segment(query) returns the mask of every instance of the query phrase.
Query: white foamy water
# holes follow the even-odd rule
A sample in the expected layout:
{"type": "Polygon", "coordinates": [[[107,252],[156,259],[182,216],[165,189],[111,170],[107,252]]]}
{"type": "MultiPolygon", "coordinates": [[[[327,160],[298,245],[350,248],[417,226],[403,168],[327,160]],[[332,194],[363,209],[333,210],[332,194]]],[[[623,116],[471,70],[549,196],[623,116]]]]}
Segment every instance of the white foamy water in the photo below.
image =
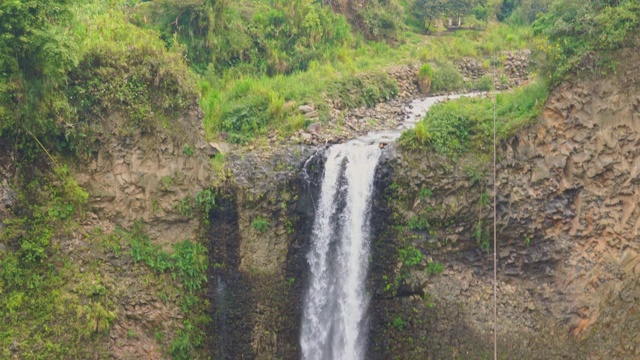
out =
{"type": "Polygon", "coordinates": [[[365,357],[367,331],[366,320],[369,298],[365,285],[370,255],[370,220],[371,200],[375,171],[381,151],[376,145],[363,145],[357,141],[333,146],[328,149],[319,202],[313,227],[311,248],[307,256],[310,269],[310,285],[304,301],[302,328],[300,343],[304,360],[359,360],[365,357]]]}
{"type": "Polygon", "coordinates": [[[310,282],[304,301],[300,342],[303,360],[361,360],[365,358],[367,335],[366,315],[369,303],[369,295],[365,288],[370,252],[370,213],[375,171],[381,152],[377,144],[393,142],[399,138],[403,130],[413,128],[433,105],[440,102],[465,96],[472,97],[483,93],[431,97],[414,100],[405,109],[408,118],[395,130],[373,132],[344,144],[334,145],[327,149],[325,166],[312,233],[311,247],[307,257],[310,268],[310,282]]]}

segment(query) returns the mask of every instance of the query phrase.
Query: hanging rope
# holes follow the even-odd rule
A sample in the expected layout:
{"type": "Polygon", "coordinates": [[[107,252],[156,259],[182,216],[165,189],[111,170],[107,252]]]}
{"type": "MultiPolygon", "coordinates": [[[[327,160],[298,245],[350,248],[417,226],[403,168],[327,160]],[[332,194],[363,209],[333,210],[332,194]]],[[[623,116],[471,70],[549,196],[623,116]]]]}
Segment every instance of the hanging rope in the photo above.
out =
{"type": "Polygon", "coordinates": [[[497,188],[496,165],[497,164],[496,157],[497,150],[496,141],[496,110],[497,94],[493,99],[494,110],[493,125],[493,282],[494,304],[494,340],[494,360],[497,360],[497,235],[496,231],[497,227],[496,225],[497,221],[496,213],[497,197],[497,188]]]}

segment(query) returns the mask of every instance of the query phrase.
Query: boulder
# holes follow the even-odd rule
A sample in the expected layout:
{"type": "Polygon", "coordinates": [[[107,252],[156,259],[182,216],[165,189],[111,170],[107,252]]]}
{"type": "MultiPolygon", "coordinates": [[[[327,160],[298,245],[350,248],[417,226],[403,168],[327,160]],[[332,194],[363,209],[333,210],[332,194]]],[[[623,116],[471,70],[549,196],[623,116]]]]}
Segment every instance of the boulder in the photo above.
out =
{"type": "Polygon", "coordinates": [[[303,105],[299,107],[298,108],[298,109],[301,113],[306,114],[314,111],[314,108],[312,106],[308,105],[303,105]]]}
{"type": "Polygon", "coordinates": [[[230,152],[231,150],[231,145],[225,142],[211,142],[209,143],[210,147],[208,153],[209,156],[212,157],[216,155],[218,153],[226,154],[230,152]]]}
{"type": "Polygon", "coordinates": [[[319,117],[319,115],[318,111],[314,111],[316,110],[309,112],[305,113],[304,117],[308,119],[311,118],[315,118],[319,117]]]}
{"type": "Polygon", "coordinates": [[[314,124],[310,124],[307,128],[307,131],[312,134],[319,135],[320,135],[323,133],[323,129],[321,124],[319,123],[312,123],[314,124]]]}

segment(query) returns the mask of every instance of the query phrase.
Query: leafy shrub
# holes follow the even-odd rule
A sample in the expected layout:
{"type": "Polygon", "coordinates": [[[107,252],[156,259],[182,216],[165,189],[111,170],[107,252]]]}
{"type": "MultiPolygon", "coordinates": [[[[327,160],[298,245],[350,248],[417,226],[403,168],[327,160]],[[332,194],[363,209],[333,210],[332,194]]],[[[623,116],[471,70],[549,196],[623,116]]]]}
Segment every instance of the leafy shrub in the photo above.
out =
{"type": "Polygon", "coordinates": [[[184,287],[191,293],[201,288],[203,282],[207,282],[206,274],[208,259],[206,255],[207,251],[205,247],[201,244],[192,242],[189,239],[173,245],[174,253],[171,257],[173,263],[172,267],[174,271],[172,276],[175,278],[179,276],[182,280],[184,287]]]}
{"type": "Polygon", "coordinates": [[[194,149],[190,146],[187,144],[183,144],[183,149],[182,147],[183,153],[184,155],[188,156],[192,156],[194,153],[194,149]]]}
{"type": "Polygon", "coordinates": [[[429,262],[426,268],[425,269],[426,273],[430,275],[436,275],[441,273],[445,270],[443,264],[436,262],[429,262]]]}
{"type": "Polygon", "coordinates": [[[476,89],[480,91],[490,91],[494,89],[494,83],[493,76],[489,74],[486,74],[476,81],[475,86],[476,89]]]}
{"type": "Polygon", "coordinates": [[[401,330],[406,326],[406,322],[403,320],[401,316],[396,316],[398,317],[395,317],[393,322],[392,325],[396,328],[400,330],[401,330]]]}
{"type": "Polygon", "coordinates": [[[188,360],[193,359],[193,353],[196,348],[202,346],[204,336],[201,330],[193,325],[190,321],[186,320],[185,319],[183,328],[179,330],[175,338],[171,344],[169,350],[172,359],[177,360],[188,360]]]}
{"type": "Polygon", "coordinates": [[[152,270],[158,272],[163,272],[173,267],[169,254],[164,251],[160,245],[152,244],[150,239],[142,230],[142,224],[139,222],[135,222],[133,227],[129,233],[121,229],[120,232],[126,239],[131,248],[130,253],[134,263],[143,262],[152,270]]]}
{"type": "Polygon", "coordinates": [[[450,63],[444,63],[444,64],[437,66],[434,71],[431,85],[431,89],[436,93],[459,90],[463,87],[463,77],[459,70],[458,70],[456,66],[450,63]]]}
{"type": "Polygon", "coordinates": [[[471,9],[471,13],[477,20],[482,21],[486,21],[489,13],[487,6],[483,6],[483,4],[479,3],[475,6],[475,7],[471,9]]]}
{"type": "Polygon", "coordinates": [[[423,259],[423,255],[420,250],[412,246],[406,246],[398,250],[399,259],[405,266],[409,267],[417,265],[421,263],[423,259]]]}
{"type": "Polygon", "coordinates": [[[417,215],[409,219],[407,224],[410,229],[415,230],[423,230],[427,229],[431,226],[430,225],[428,221],[425,217],[421,215],[417,215]]]}
{"type": "Polygon", "coordinates": [[[266,219],[261,216],[257,216],[252,222],[252,227],[257,231],[264,233],[268,230],[270,224],[269,223],[266,219]]]}
{"type": "Polygon", "coordinates": [[[390,1],[371,1],[367,2],[363,10],[358,15],[362,18],[361,22],[357,23],[359,29],[366,38],[375,40],[388,39],[397,39],[402,26],[403,18],[403,10],[397,1],[392,0],[390,1]]]}
{"type": "Polygon", "coordinates": [[[203,245],[187,240],[173,245],[174,253],[170,256],[160,245],[152,244],[150,239],[142,230],[142,224],[137,220],[130,231],[119,229],[120,234],[124,237],[131,248],[130,253],[134,263],[143,262],[153,271],[160,273],[171,270],[173,279],[180,277],[185,288],[191,293],[201,288],[203,282],[206,282],[206,271],[208,263],[208,259],[206,255],[207,251],[203,245]]]}

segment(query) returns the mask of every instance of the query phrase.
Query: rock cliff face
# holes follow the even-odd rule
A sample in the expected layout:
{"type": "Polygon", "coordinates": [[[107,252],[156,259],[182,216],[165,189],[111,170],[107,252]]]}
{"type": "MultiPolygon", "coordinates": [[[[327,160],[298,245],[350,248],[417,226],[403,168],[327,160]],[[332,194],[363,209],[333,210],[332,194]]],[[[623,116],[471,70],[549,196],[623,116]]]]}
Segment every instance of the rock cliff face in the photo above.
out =
{"type": "Polygon", "coordinates": [[[300,323],[300,310],[305,281],[305,254],[314,212],[313,199],[316,185],[313,181],[322,168],[319,157],[312,158],[307,164],[308,174],[301,174],[301,170],[314,151],[312,147],[296,146],[265,155],[254,153],[230,155],[228,164],[232,180],[225,189],[223,199],[210,215],[211,222],[210,239],[211,273],[210,277],[209,296],[212,300],[211,347],[214,359],[270,359],[275,358],[292,359],[299,358],[298,340],[300,323]]]}
{"type": "MultiPolygon", "coordinates": [[[[637,193],[640,158],[640,69],[637,50],[627,50],[620,55],[620,59],[633,59],[619,65],[616,75],[586,78],[562,85],[550,95],[539,125],[520,133],[501,146],[497,173],[498,305],[498,331],[499,347],[506,358],[546,358],[633,359],[640,357],[639,318],[635,315],[639,294],[640,264],[638,233],[640,222],[637,193]]],[[[453,356],[479,358],[492,352],[492,256],[481,249],[492,243],[491,183],[476,175],[492,166],[462,161],[455,163],[436,157],[395,151],[383,166],[393,169],[384,210],[388,213],[389,227],[379,235],[372,279],[375,292],[373,337],[369,348],[374,358],[447,358],[453,356]],[[422,264],[411,266],[387,255],[410,246],[420,249],[426,255],[422,264]],[[427,262],[442,263],[445,271],[439,275],[428,275],[427,262]],[[400,228],[412,220],[415,231],[400,228]],[[399,278],[397,291],[386,285],[399,278]]]]}
{"type": "MultiPolygon", "coordinates": [[[[195,103],[181,119],[174,119],[175,128],[170,130],[136,134],[128,137],[104,137],[110,140],[101,144],[96,154],[76,169],[76,178],[79,184],[91,194],[90,208],[97,218],[110,223],[128,227],[136,219],[140,219],[147,226],[150,237],[159,242],[171,244],[186,239],[195,239],[198,234],[199,224],[197,220],[186,217],[178,209],[180,203],[186,196],[192,196],[198,191],[210,186],[212,176],[206,152],[209,146],[203,141],[202,114],[200,108],[195,103]]],[[[117,114],[112,114],[111,118],[101,124],[100,131],[108,134],[111,130],[108,126],[124,120],[117,114]]]]}

